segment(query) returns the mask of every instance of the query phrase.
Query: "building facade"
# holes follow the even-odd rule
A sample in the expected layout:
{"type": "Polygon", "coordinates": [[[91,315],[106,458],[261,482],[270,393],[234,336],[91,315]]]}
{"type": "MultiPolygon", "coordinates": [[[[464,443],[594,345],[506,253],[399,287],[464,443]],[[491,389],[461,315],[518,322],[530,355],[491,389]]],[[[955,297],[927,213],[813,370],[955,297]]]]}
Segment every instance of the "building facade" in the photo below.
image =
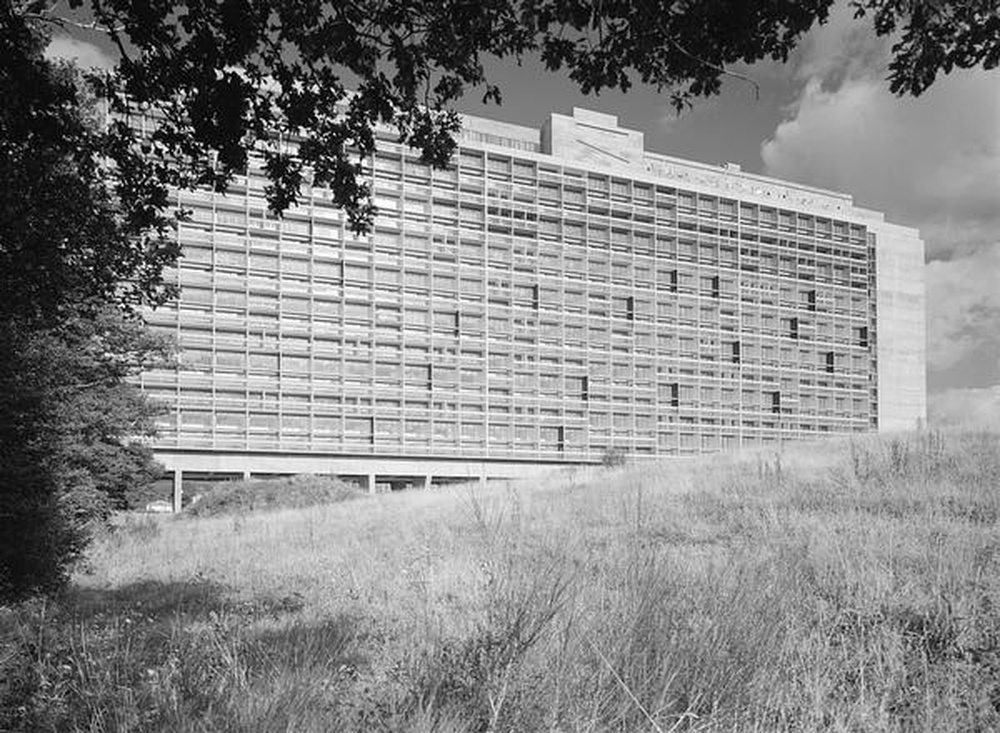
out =
{"type": "Polygon", "coordinates": [[[645,151],[642,132],[621,128],[613,116],[577,109],[570,115],[553,114],[540,130],[468,117],[452,167],[437,171],[420,164],[417,153],[385,136],[366,173],[379,211],[371,235],[355,238],[324,190],[311,190],[280,220],[267,216],[261,160],[225,194],[180,193],[178,202],[194,213],[177,231],[184,250],[175,274],[182,291],[176,304],[151,314],[152,325],[175,335],[182,349],[179,369],[142,374],[142,388],[174,408],[163,420],[155,452],[172,471],[238,473],[327,473],[381,477],[513,475],[540,464],[599,462],[610,448],[635,456],[691,454],[836,434],[913,428],[925,417],[923,246],[916,231],[886,223],[880,214],[854,206],[849,196],[645,151]]]}

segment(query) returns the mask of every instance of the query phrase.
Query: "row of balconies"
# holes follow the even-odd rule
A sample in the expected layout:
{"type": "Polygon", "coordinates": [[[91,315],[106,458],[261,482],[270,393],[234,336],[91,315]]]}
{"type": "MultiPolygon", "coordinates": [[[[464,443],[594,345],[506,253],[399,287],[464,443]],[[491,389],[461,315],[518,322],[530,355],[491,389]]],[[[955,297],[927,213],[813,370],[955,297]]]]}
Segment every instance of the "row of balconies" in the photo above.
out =
{"type": "Polygon", "coordinates": [[[587,384],[540,390],[536,387],[520,389],[492,387],[488,390],[456,388],[435,390],[410,386],[388,385],[374,393],[354,385],[302,391],[275,384],[248,385],[245,389],[235,389],[233,384],[221,385],[226,391],[211,391],[215,384],[180,383],[179,389],[171,391],[172,383],[154,380],[143,380],[143,385],[153,397],[180,405],[236,409],[283,406],[288,410],[331,414],[372,405],[373,398],[387,414],[429,409],[433,405],[445,411],[463,410],[475,413],[504,411],[513,414],[599,414],[608,410],[640,413],[645,410],[676,408],[685,414],[707,410],[772,410],[776,407],[801,407],[808,410],[834,408],[838,410],[865,411],[871,395],[866,391],[846,389],[815,389],[796,387],[777,389],[775,383],[761,383],[749,392],[745,383],[738,389],[708,392],[706,386],[678,383],[621,388],[587,384]]]}
{"type": "Polygon", "coordinates": [[[484,359],[458,370],[454,361],[439,360],[431,363],[425,358],[418,361],[397,362],[394,366],[402,375],[378,376],[377,367],[366,361],[363,375],[343,374],[341,361],[316,360],[312,369],[297,371],[263,370],[259,372],[222,368],[211,368],[207,365],[187,365],[175,370],[153,370],[143,373],[143,384],[150,386],[180,385],[191,387],[219,384],[258,389],[271,385],[286,387],[292,384],[302,384],[306,393],[364,389],[373,385],[383,388],[401,386],[424,389],[430,384],[434,390],[444,390],[450,386],[467,388],[483,386],[483,374],[488,374],[489,386],[501,385],[516,374],[525,374],[548,387],[552,385],[546,379],[586,380],[595,389],[608,384],[627,391],[651,388],[669,375],[694,384],[738,384],[751,385],[789,379],[805,388],[821,390],[852,390],[867,389],[871,372],[864,370],[836,375],[839,381],[820,378],[827,374],[822,371],[815,380],[812,373],[785,369],[764,370],[748,368],[740,372],[714,368],[711,375],[700,374],[684,366],[690,362],[679,361],[658,365],[659,377],[654,381],[652,364],[628,365],[628,373],[611,376],[606,362],[590,363],[589,368],[582,364],[546,364],[542,370],[529,363],[527,372],[522,372],[522,365],[494,367],[492,362],[486,372],[484,359]],[[451,378],[436,376],[451,370],[451,378]],[[639,372],[639,368],[650,373],[644,379],[639,372]],[[478,383],[469,384],[474,376],[478,383]]]}
{"type": "Polygon", "coordinates": [[[571,443],[585,445],[590,440],[610,437],[652,439],[658,434],[676,434],[683,431],[715,433],[737,429],[773,429],[779,426],[806,430],[820,426],[866,425],[869,419],[868,415],[791,415],[783,417],[745,413],[723,421],[708,417],[696,421],[649,423],[644,427],[630,423],[606,423],[602,426],[584,423],[529,423],[521,421],[451,422],[419,418],[395,421],[362,417],[333,418],[320,416],[284,415],[257,413],[241,414],[233,413],[201,414],[190,412],[160,419],[160,430],[174,433],[253,438],[257,436],[272,435],[284,438],[312,438],[333,441],[363,440],[372,443],[432,441],[440,443],[510,443],[512,439],[532,445],[553,440],[560,433],[571,443]]]}
{"type": "MultiPolygon", "coordinates": [[[[737,258],[735,246],[730,257],[718,251],[718,241],[712,236],[688,243],[692,247],[702,244],[699,251],[679,249],[674,237],[664,238],[663,233],[658,234],[655,254],[653,248],[653,232],[648,233],[649,240],[645,246],[638,242],[611,243],[610,248],[606,240],[585,239],[581,230],[579,238],[567,234],[562,238],[571,251],[576,250],[606,252],[610,249],[628,255],[630,258],[653,257],[695,261],[699,259],[733,268],[740,259],[746,264],[754,263],[766,268],[768,263],[759,260],[769,255],[786,258],[788,250],[776,245],[770,252],[766,246],[741,246],[742,258],[737,258]]],[[[837,251],[822,258],[816,258],[814,253],[809,258],[797,257],[808,261],[798,264],[807,271],[822,265],[852,267],[862,275],[866,268],[859,269],[858,259],[863,264],[868,263],[867,255],[845,252],[841,257],[837,251]]],[[[408,239],[405,248],[408,254],[446,255],[453,258],[459,250],[465,256],[472,256],[473,248],[464,246],[457,251],[455,242],[434,244],[421,243],[419,239],[408,239]]],[[[341,240],[327,244],[317,241],[314,248],[330,256],[343,245],[349,251],[370,252],[372,244],[369,240],[341,240]]],[[[185,224],[180,233],[181,240],[192,244],[199,243],[210,244],[206,233],[185,224]]],[[[290,250],[297,250],[298,254],[307,259],[309,255],[308,241],[287,240],[281,244],[282,254],[287,255],[290,250]]],[[[272,239],[260,243],[261,252],[276,259],[275,253],[277,241],[272,239]]],[[[548,242],[559,243],[561,239],[555,234],[547,234],[539,239],[530,239],[531,244],[548,242]]],[[[482,257],[484,243],[480,241],[475,253],[482,257]]],[[[248,244],[251,253],[256,251],[252,235],[248,244]]],[[[396,243],[394,251],[401,252],[404,246],[396,243]]],[[[236,252],[245,252],[248,247],[239,247],[236,252]]],[[[450,233],[446,236],[458,239],[456,234],[450,233]]],[[[386,246],[384,242],[379,245],[380,251],[386,246]]],[[[537,255],[533,251],[530,256],[533,260],[537,255]]]]}
{"type": "MultiPolygon", "coordinates": [[[[395,228],[402,219],[420,224],[428,222],[451,228],[460,226],[481,229],[484,221],[499,226],[514,226],[520,221],[530,224],[536,221],[538,212],[557,217],[564,212],[569,212],[570,222],[574,212],[589,213],[581,222],[588,220],[611,227],[618,223],[624,226],[633,221],[648,226],[652,236],[654,221],[661,229],[700,232],[713,236],[722,234],[732,240],[755,241],[773,239],[776,246],[781,241],[785,249],[802,246],[812,252],[818,247],[856,259],[867,260],[866,242],[862,239],[855,240],[801,232],[795,237],[790,229],[748,225],[737,230],[734,220],[731,227],[719,228],[714,219],[700,219],[682,216],[675,218],[672,212],[633,211],[568,205],[558,209],[537,208],[531,204],[512,204],[502,209],[482,197],[463,197],[449,202],[446,206],[433,208],[427,203],[418,210],[401,209],[383,203],[378,218],[382,224],[395,228]],[[782,238],[769,235],[771,231],[779,231],[787,235],[782,238]]],[[[308,238],[310,234],[309,223],[322,212],[302,208],[295,210],[284,220],[270,219],[264,212],[264,201],[260,201],[257,208],[252,207],[250,199],[219,199],[206,209],[201,202],[193,207],[193,222],[240,228],[258,229],[267,237],[279,232],[294,237],[308,238]]],[[[342,223],[343,216],[335,216],[337,223],[342,223]]]]}
{"type": "Polygon", "coordinates": [[[363,434],[338,436],[270,431],[227,434],[194,428],[166,435],[157,441],[158,447],[187,447],[201,449],[233,448],[254,450],[315,451],[330,450],[340,452],[426,454],[436,448],[447,448],[450,455],[478,455],[489,456],[517,454],[524,455],[562,454],[567,458],[592,456],[598,459],[607,446],[625,447],[632,452],[653,453],[671,449],[717,449],[806,436],[817,433],[845,433],[866,431],[868,425],[863,421],[832,421],[790,424],[782,422],[725,428],[692,425],[673,432],[655,432],[635,433],[631,431],[591,430],[588,435],[578,438],[557,432],[543,439],[536,435],[516,437],[512,434],[493,431],[487,439],[444,434],[367,435],[363,434]]]}
{"type": "MultiPolygon", "coordinates": [[[[756,335],[744,340],[712,340],[707,345],[682,337],[667,342],[662,339],[657,343],[621,338],[601,341],[596,335],[566,338],[556,335],[537,337],[537,329],[483,337],[474,334],[442,340],[439,335],[420,331],[425,338],[407,338],[398,342],[400,347],[452,343],[465,349],[480,347],[526,349],[532,353],[549,345],[593,355],[629,351],[647,358],[716,363],[722,366],[730,364],[741,370],[772,367],[777,370],[820,371],[832,374],[867,373],[871,363],[853,364],[843,360],[850,358],[855,363],[866,352],[861,345],[852,346],[829,340],[810,340],[756,335]],[[782,354],[783,344],[793,342],[801,345],[797,351],[782,354]],[[833,362],[830,355],[840,353],[840,360],[833,362]],[[837,350],[823,348],[834,345],[837,350]],[[810,348],[803,354],[803,346],[810,348]]],[[[370,350],[337,348],[338,339],[305,343],[295,348],[287,348],[278,344],[277,340],[238,344],[231,339],[214,342],[204,339],[185,339],[182,332],[182,343],[187,350],[183,361],[187,367],[239,371],[306,373],[341,362],[370,361],[373,354],[370,350]],[[209,352],[224,355],[213,360],[209,352]],[[307,363],[310,355],[316,360],[314,364],[307,363]]]]}
{"type": "MultiPolygon", "coordinates": [[[[665,320],[683,316],[686,307],[713,317],[737,317],[737,303],[746,304],[739,308],[742,313],[781,315],[785,312],[827,312],[819,321],[832,322],[838,318],[868,319],[867,298],[856,306],[832,307],[829,294],[821,301],[816,290],[799,292],[797,299],[780,297],[776,288],[767,292],[747,284],[740,294],[723,290],[718,278],[700,288],[679,288],[674,280],[663,285],[660,292],[622,287],[602,281],[599,287],[581,291],[564,291],[546,281],[509,279],[501,280],[502,273],[490,272],[489,295],[483,293],[481,280],[474,291],[442,291],[426,287],[411,287],[383,284],[373,291],[350,285],[334,288],[318,285],[300,290],[267,286],[261,283],[185,278],[190,283],[182,286],[179,307],[185,310],[217,310],[221,312],[250,312],[253,316],[311,315],[328,320],[339,320],[349,307],[357,306],[363,318],[369,318],[373,305],[376,313],[400,312],[405,306],[407,310],[439,311],[446,307],[472,315],[482,315],[484,304],[491,315],[512,308],[522,313],[543,311],[580,313],[596,319],[617,318],[654,320],[654,314],[665,320]]],[[[172,313],[171,307],[159,313],[172,313]]]]}
{"type": "MultiPolygon", "coordinates": [[[[617,204],[649,207],[655,203],[672,207],[676,204],[682,212],[714,218],[736,219],[737,207],[742,220],[758,221],[758,209],[762,214],[761,224],[787,231],[810,231],[816,229],[828,235],[857,238],[865,236],[863,228],[809,215],[799,215],[795,212],[739,202],[731,199],[700,196],[694,193],[663,186],[624,180],[617,184],[621,190],[608,190],[608,179],[602,176],[598,186],[591,177],[586,180],[556,168],[536,171],[534,161],[519,161],[514,167],[524,171],[513,171],[509,159],[496,159],[493,153],[484,165],[480,152],[463,148],[456,167],[435,172],[420,163],[403,165],[392,153],[377,155],[373,161],[366,164],[367,175],[374,175],[376,179],[405,180],[414,186],[433,184],[443,190],[454,189],[458,182],[465,188],[471,184],[481,191],[484,178],[501,193],[505,190],[528,198],[538,189],[555,191],[554,202],[574,197],[582,203],[585,198],[598,202],[611,201],[617,204]],[[551,187],[548,182],[563,184],[567,195],[559,196],[560,189],[551,187]],[[477,157],[479,162],[470,166],[473,156],[477,157]]],[[[253,185],[257,176],[241,182],[253,185]]],[[[240,185],[242,177],[238,177],[236,184],[240,185]]],[[[261,178],[258,189],[265,183],[261,178]]]]}

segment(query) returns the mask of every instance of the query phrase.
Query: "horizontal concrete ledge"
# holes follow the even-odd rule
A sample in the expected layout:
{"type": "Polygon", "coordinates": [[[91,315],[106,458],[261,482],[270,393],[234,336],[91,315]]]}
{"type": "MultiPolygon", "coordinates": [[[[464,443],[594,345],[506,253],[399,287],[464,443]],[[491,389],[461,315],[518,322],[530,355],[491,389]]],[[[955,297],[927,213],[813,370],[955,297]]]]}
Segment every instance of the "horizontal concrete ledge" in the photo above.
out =
{"type": "Polygon", "coordinates": [[[160,448],[154,446],[154,453],[158,456],[224,455],[231,456],[323,459],[392,460],[431,461],[465,463],[500,463],[514,465],[520,464],[562,467],[600,464],[597,459],[585,460],[569,458],[529,458],[505,457],[491,458],[480,456],[452,456],[439,454],[429,455],[403,455],[388,453],[379,454],[352,452],[324,452],[308,451],[211,448],[207,449],[166,447],[160,448]]]}
{"type": "Polygon", "coordinates": [[[423,476],[432,475],[436,478],[503,479],[524,478],[540,475],[579,464],[540,463],[507,461],[474,461],[455,459],[399,457],[367,457],[212,452],[184,452],[156,451],[155,456],[169,472],[187,472],[233,474],[308,474],[354,476],[382,475],[391,476],[423,476]]]}

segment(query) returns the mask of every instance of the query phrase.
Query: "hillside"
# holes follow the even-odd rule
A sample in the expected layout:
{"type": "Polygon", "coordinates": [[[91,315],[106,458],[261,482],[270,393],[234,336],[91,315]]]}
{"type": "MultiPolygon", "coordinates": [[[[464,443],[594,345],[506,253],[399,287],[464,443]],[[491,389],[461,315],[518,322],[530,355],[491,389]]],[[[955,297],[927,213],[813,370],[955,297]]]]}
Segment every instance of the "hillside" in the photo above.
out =
{"type": "Polygon", "coordinates": [[[887,439],[870,438],[604,470],[578,470],[537,482],[368,496],[324,506],[199,517],[129,519],[97,545],[70,593],[57,604],[36,604],[0,613],[0,730],[417,731],[578,731],[983,730],[1000,728],[1000,435],[984,433],[930,433],[887,439]]]}

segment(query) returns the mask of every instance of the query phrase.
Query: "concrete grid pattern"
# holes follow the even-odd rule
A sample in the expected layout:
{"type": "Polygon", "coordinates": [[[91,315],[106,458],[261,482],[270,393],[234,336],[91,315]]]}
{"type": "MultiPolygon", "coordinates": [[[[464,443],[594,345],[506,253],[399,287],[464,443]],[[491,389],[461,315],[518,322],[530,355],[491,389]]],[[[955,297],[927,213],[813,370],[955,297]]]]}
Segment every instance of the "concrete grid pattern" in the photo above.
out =
{"type": "Polygon", "coordinates": [[[632,455],[686,454],[877,429],[888,418],[896,429],[923,419],[923,351],[878,348],[881,338],[892,344],[922,331],[922,245],[915,231],[885,224],[880,215],[853,206],[850,197],[747,175],[735,167],[706,166],[645,152],[640,132],[621,129],[614,117],[576,109],[573,116],[553,115],[540,131],[469,118],[452,167],[432,171],[386,133],[365,173],[379,211],[371,236],[354,237],[324,191],[307,189],[301,202],[280,221],[267,215],[261,159],[256,159],[225,196],[199,192],[178,194],[193,218],[177,230],[184,254],[175,272],[182,293],[177,304],[151,314],[152,324],[175,335],[182,349],[180,368],[143,373],[142,388],[171,406],[156,447],[182,469],[185,453],[270,457],[338,456],[548,463],[597,462],[611,447],[632,455]],[[893,280],[882,283],[876,266],[883,232],[895,244],[893,280]],[[879,374],[893,373],[896,401],[880,399],[879,374]],[[894,308],[887,322],[877,310],[894,308]]]}

